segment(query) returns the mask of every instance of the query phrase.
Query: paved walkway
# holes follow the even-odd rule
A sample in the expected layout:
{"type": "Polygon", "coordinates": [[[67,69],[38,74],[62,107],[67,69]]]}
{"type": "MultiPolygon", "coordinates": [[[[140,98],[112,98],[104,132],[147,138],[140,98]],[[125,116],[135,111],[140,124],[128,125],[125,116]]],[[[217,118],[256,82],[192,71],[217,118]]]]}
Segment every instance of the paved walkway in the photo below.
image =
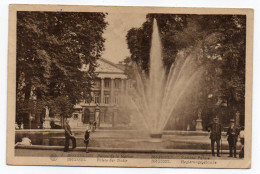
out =
{"type": "Polygon", "coordinates": [[[50,158],[54,156],[59,158],[60,157],[84,157],[88,158],[97,157],[108,157],[106,158],[114,157],[135,158],[155,158],[156,156],[160,156],[160,158],[177,159],[199,159],[204,160],[213,159],[217,160],[222,159],[228,160],[231,159],[242,160],[238,158],[230,158],[229,159],[228,154],[224,154],[220,157],[214,157],[210,154],[200,154],[186,153],[188,154],[174,153],[169,154],[163,153],[127,153],[103,152],[92,152],[86,153],[82,151],[74,151],[64,152],[61,150],[42,150],[22,149],[16,149],[15,151],[15,155],[17,156],[21,156],[42,157],[50,157],[50,158]]]}

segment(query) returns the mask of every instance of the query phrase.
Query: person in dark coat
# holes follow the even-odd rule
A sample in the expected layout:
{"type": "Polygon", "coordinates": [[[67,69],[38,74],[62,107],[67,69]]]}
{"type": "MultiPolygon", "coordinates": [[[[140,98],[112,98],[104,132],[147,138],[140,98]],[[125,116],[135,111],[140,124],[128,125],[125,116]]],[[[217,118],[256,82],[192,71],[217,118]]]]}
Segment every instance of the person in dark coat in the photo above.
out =
{"type": "Polygon", "coordinates": [[[212,125],[211,123],[209,127],[210,134],[211,144],[212,156],[215,156],[214,145],[215,147],[215,141],[217,145],[217,156],[220,157],[220,142],[221,138],[222,126],[219,122],[219,119],[214,117],[212,125]]]}
{"type": "Polygon", "coordinates": [[[84,142],[86,145],[86,153],[88,153],[88,147],[90,135],[91,129],[90,125],[88,123],[85,133],[85,137],[84,142]]]}
{"type": "Polygon", "coordinates": [[[92,129],[93,133],[96,129],[96,123],[97,125],[96,121],[93,121],[92,126],[93,127],[92,129]]]}
{"type": "Polygon", "coordinates": [[[230,125],[227,131],[227,134],[228,138],[227,138],[229,145],[229,157],[233,157],[233,150],[234,152],[234,156],[236,159],[236,147],[238,136],[240,131],[238,127],[236,125],[235,127],[234,120],[235,119],[231,119],[230,121],[230,125]]]}
{"type": "Polygon", "coordinates": [[[64,128],[65,132],[65,143],[64,152],[67,152],[69,148],[69,140],[72,140],[72,145],[73,143],[72,149],[76,148],[76,139],[74,135],[72,133],[71,128],[69,124],[69,120],[67,119],[65,122],[64,128]]]}

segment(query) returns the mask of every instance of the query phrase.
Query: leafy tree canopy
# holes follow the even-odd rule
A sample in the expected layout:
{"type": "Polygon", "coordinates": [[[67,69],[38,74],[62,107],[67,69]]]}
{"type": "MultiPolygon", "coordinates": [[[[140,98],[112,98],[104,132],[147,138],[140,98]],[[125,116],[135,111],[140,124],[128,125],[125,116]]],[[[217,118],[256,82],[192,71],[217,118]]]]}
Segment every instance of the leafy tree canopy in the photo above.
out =
{"type": "Polygon", "coordinates": [[[246,16],[240,15],[190,15],[168,14],[147,14],[146,20],[140,28],[133,28],[129,30],[126,37],[131,56],[131,60],[137,64],[144,72],[149,73],[149,58],[151,42],[153,19],[157,20],[160,35],[162,43],[163,60],[167,72],[175,61],[178,52],[183,51],[189,54],[194,54],[194,58],[199,64],[205,68],[205,72],[203,78],[202,88],[197,93],[198,106],[194,108],[201,108],[210,107],[214,117],[222,106],[227,106],[230,113],[225,113],[233,117],[236,111],[244,112],[245,86],[245,57],[246,35],[246,16]],[[195,55],[194,50],[198,50],[195,55]]]}
{"type": "Polygon", "coordinates": [[[32,111],[31,102],[37,100],[36,104],[43,102],[49,105],[54,101],[60,101],[62,97],[72,105],[89,95],[92,82],[96,75],[94,72],[96,65],[96,61],[101,55],[101,53],[104,49],[104,43],[105,39],[101,36],[107,24],[104,20],[106,14],[102,13],[86,13],[64,12],[18,12],[17,15],[17,88],[17,111],[26,110],[32,111]],[[83,63],[88,65],[88,71],[84,73],[81,69],[83,63]]]}

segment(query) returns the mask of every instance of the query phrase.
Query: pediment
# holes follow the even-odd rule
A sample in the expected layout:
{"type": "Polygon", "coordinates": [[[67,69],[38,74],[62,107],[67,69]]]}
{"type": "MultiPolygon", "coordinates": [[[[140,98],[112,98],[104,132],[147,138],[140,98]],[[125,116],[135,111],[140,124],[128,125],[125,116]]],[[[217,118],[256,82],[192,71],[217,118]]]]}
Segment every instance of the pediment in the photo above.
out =
{"type": "Polygon", "coordinates": [[[96,71],[94,72],[101,73],[124,73],[124,71],[115,64],[105,59],[101,58],[97,60],[97,64],[98,64],[96,68],[96,71]]]}

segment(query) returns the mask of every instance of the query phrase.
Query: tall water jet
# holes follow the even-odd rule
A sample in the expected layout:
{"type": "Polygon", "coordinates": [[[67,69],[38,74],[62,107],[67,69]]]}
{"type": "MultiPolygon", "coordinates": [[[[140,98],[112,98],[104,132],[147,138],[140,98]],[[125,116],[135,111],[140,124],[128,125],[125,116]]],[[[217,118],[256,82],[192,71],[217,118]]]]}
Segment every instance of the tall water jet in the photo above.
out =
{"type": "Polygon", "coordinates": [[[148,92],[148,96],[150,96],[151,97],[147,97],[150,112],[150,116],[153,122],[155,122],[151,124],[154,125],[151,130],[151,137],[160,137],[161,131],[162,130],[158,129],[158,125],[157,123],[159,120],[161,113],[160,114],[163,96],[165,72],[162,59],[162,53],[161,42],[158,29],[156,20],[154,20],[153,29],[151,48],[150,57],[150,63],[149,82],[148,87],[149,85],[148,92]]]}
{"type": "Polygon", "coordinates": [[[194,68],[194,62],[192,58],[192,53],[186,55],[186,53],[182,51],[178,53],[175,61],[172,65],[167,75],[163,62],[162,50],[162,46],[159,32],[156,19],[154,19],[153,24],[153,29],[151,45],[150,56],[150,63],[149,74],[148,76],[141,73],[137,70],[135,70],[136,74],[136,93],[132,100],[132,105],[136,111],[136,114],[141,122],[145,126],[149,133],[152,138],[161,138],[164,127],[176,108],[179,108],[180,102],[183,98],[187,97],[189,93],[194,87],[195,82],[197,82],[201,74],[201,72],[198,68],[194,68]]]}

